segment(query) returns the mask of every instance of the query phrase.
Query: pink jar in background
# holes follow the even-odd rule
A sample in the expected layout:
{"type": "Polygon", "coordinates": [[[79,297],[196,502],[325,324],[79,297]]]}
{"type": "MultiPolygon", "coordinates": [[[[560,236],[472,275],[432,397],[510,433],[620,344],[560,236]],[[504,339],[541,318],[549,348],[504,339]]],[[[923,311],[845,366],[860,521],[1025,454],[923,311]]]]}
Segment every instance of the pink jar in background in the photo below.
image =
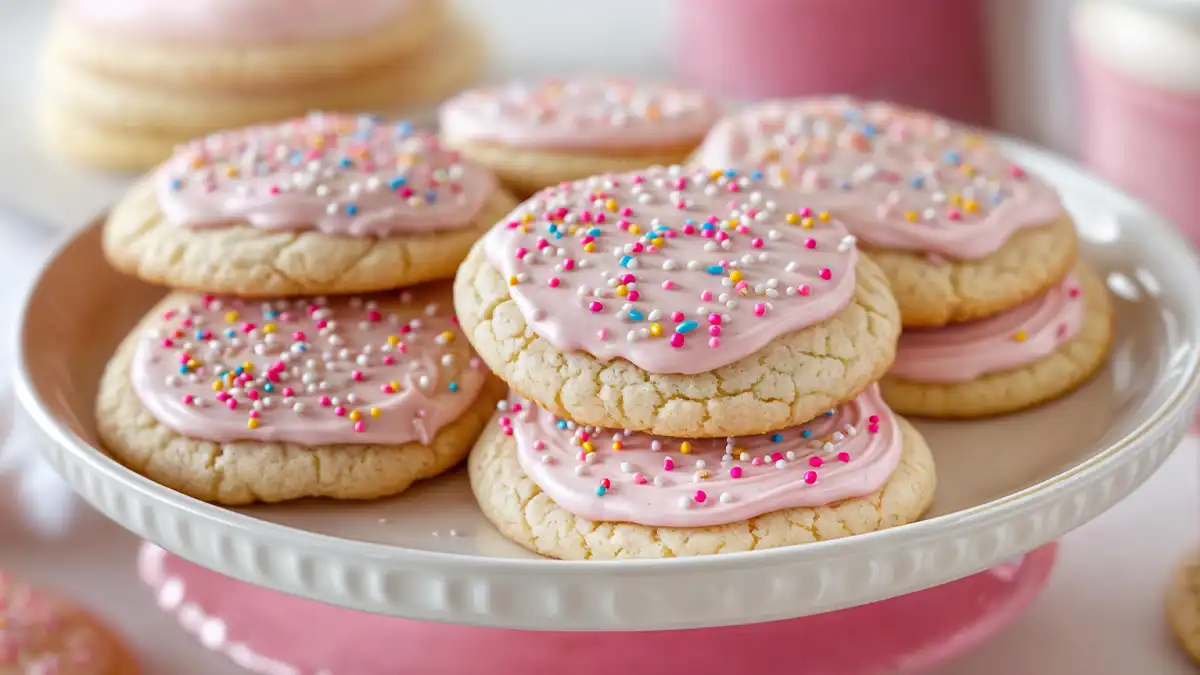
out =
{"type": "Polygon", "coordinates": [[[891,100],[985,126],[992,120],[982,0],[691,0],[675,0],[674,11],[676,68],[680,80],[726,99],[743,100],[841,93],[868,98],[891,100]]]}
{"type": "Polygon", "coordinates": [[[1071,20],[1079,74],[1083,159],[1100,174],[1139,197],[1177,224],[1200,249],[1200,0],[1081,0],[1071,20]]]}

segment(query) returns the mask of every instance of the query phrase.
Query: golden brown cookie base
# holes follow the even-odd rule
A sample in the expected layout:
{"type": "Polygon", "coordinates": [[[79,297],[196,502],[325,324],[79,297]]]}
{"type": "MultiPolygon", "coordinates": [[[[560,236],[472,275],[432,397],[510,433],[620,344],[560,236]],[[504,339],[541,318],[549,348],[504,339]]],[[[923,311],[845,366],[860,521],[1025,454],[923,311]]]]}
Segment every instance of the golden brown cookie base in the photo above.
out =
{"type": "Polygon", "coordinates": [[[801,424],[856,396],[883,375],[891,365],[899,330],[899,314],[880,269],[862,256],[856,271],[857,287],[851,303],[825,322],[779,337],[754,354],[710,372],[693,375],[651,374],[620,358],[605,362],[583,351],[561,352],[529,329],[501,274],[488,262],[481,245],[475,245],[455,280],[455,307],[466,335],[487,365],[519,393],[554,414],[584,424],[686,438],[754,435],[801,424]]]}
{"type": "Polygon", "coordinates": [[[932,454],[922,436],[905,420],[898,418],[904,447],[901,463],[882,489],[870,495],[815,508],[788,509],[721,526],[689,528],[679,527],[652,527],[628,523],[597,523],[575,516],[552,501],[520,468],[513,437],[504,435],[494,420],[488,425],[471,454],[468,463],[472,488],[483,512],[504,536],[539,554],[560,559],[595,560],[697,556],[781,547],[835,539],[894,527],[916,521],[930,508],[936,488],[936,477],[932,454]]]}
{"type": "Polygon", "coordinates": [[[1167,595],[1167,616],[1172,631],[1181,647],[1200,665],[1200,552],[1196,552],[1184,559],[1172,578],[1167,595]]]}
{"type": "Polygon", "coordinates": [[[930,383],[886,377],[880,383],[884,399],[892,409],[904,415],[940,418],[980,418],[1018,411],[1064,396],[1090,380],[1105,365],[1113,337],[1113,311],[1110,297],[1101,279],[1082,264],[1075,269],[1083,292],[1084,318],[1079,334],[1050,354],[1022,367],[988,374],[970,381],[958,383],[930,383]]]}

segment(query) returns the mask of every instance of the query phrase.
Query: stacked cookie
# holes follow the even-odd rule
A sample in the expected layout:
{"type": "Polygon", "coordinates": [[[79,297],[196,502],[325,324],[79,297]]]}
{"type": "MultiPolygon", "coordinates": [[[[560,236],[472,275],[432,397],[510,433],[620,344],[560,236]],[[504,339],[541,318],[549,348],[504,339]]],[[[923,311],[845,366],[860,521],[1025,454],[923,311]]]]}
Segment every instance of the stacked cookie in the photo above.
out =
{"type": "Polygon", "coordinates": [[[901,318],[881,269],[858,251],[846,228],[794,190],[781,190],[756,175],[675,167],[593,177],[540,191],[494,227],[469,253],[455,280],[454,300],[462,326],[481,358],[513,389],[468,461],[473,490],[485,514],[507,537],[545,556],[580,559],[687,556],[791,545],[877,530],[917,520],[932,501],[935,483],[932,456],[919,434],[884,404],[875,383],[891,365],[901,318]]]}
{"type": "Polygon", "coordinates": [[[41,123],[50,144],[65,155],[88,164],[115,169],[144,169],[168,157],[176,143],[221,129],[303,114],[314,109],[387,112],[432,105],[470,80],[481,63],[481,42],[475,34],[449,17],[441,0],[306,0],[297,3],[291,0],[63,0],[47,43],[41,123]]]}
{"type": "Polygon", "coordinates": [[[842,220],[886,274],[900,308],[904,328],[893,369],[882,384],[884,397],[898,412],[935,417],[979,417],[1016,411],[1065,394],[1088,380],[1105,362],[1112,338],[1112,310],[1104,284],[1075,257],[1078,245],[1074,224],[1055,190],[1005,157],[995,145],[974,130],[931,115],[884,104],[841,98],[764,103],[723,120],[714,128],[695,157],[704,166],[732,166],[761,171],[803,193],[842,220]]]}
{"type": "Polygon", "coordinates": [[[110,215],[102,238],[106,255],[117,269],[175,288],[121,344],[103,376],[97,402],[97,425],[106,449],[118,460],[160,483],[197,498],[227,504],[314,497],[371,498],[400,493],[416,480],[441,474],[463,458],[505,391],[481,366],[458,329],[447,282],[475,239],[516,205],[488,171],[442,148],[436,138],[407,124],[384,122],[371,117],[314,114],[302,119],[217,134],[180,147],[168,161],[136,185],[110,215]]]}
{"type": "Polygon", "coordinates": [[[493,169],[510,190],[523,198],[546,186],[603,173],[629,171],[653,165],[672,165],[686,160],[718,118],[720,108],[711,98],[697,91],[647,84],[614,77],[584,77],[511,83],[468,91],[444,103],[440,109],[440,127],[445,142],[478,162],[493,169]]]}

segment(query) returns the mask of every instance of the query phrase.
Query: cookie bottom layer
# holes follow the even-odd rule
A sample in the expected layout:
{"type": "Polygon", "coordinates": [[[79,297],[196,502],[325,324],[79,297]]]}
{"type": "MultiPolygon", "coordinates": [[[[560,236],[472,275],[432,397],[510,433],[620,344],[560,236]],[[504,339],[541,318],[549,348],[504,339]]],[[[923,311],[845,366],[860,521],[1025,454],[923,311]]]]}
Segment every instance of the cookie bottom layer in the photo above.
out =
{"type": "Polygon", "coordinates": [[[1113,311],[1109,295],[1102,281],[1086,267],[1079,265],[1076,271],[1083,291],[1084,317],[1079,333],[1050,354],[1022,367],[988,374],[972,380],[956,383],[932,383],[886,377],[880,383],[884,399],[897,413],[934,418],[980,418],[1013,412],[1035,406],[1070,393],[1093,377],[1105,363],[1110,350],[1113,334],[1113,311]]]}
{"type": "Polygon", "coordinates": [[[632,149],[626,150],[597,148],[592,154],[583,150],[559,151],[515,147],[500,144],[458,140],[449,137],[446,141],[447,146],[458,149],[464,156],[492,169],[512,192],[523,199],[543,188],[599,174],[631,171],[657,165],[668,166],[684,162],[700,139],[685,144],[659,148],[632,149]]]}
{"type": "Polygon", "coordinates": [[[196,499],[227,505],[242,505],[258,502],[278,502],[308,497],[343,499],[374,499],[401,493],[417,481],[438,476],[462,461],[507,390],[500,382],[490,377],[474,403],[458,420],[442,428],[428,446],[415,442],[396,445],[362,444],[304,446],[296,444],[243,441],[217,443],[184,436],[155,419],[142,403],[130,379],[131,360],[143,332],[135,330],[121,345],[102,376],[96,406],[96,423],[105,449],[115,460],[154,481],[196,499]]]}
{"type": "Polygon", "coordinates": [[[899,466],[882,489],[870,495],[815,508],[788,509],[721,526],[691,528],[646,526],[627,523],[590,522],[558,506],[520,469],[514,437],[504,435],[495,419],[488,425],[471,454],[468,464],[472,489],[484,514],[506,537],[539,554],[560,559],[591,560],[685,557],[780,547],[835,539],[890,528],[919,520],[932,503],[936,487],[936,476],[932,454],[922,436],[905,420],[898,418],[904,449],[899,466]]]}

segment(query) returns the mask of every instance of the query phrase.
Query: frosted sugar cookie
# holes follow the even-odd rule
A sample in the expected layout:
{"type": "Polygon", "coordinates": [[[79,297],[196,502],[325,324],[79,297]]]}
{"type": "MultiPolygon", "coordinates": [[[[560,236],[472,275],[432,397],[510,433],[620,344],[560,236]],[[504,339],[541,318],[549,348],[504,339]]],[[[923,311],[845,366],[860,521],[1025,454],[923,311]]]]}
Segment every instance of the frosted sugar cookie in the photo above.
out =
{"type": "Polygon", "coordinates": [[[303,119],[221,133],[180,147],[171,159],[137,184],[110,214],[103,236],[104,251],[115,268],[153,282],[187,289],[254,297],[375,291],[450,277],[473,242],[516,203],[496,183],[492,173],[442,148],[435,137],[404,122],[384,122],[371,117],[315,114],[303,119]]]}
{"type": "Polygon", "coordinates": [[[1101,279],[1081,264],[1072,274],[1044,294],[1017,307],[984,319],[938,328],[906,329],[900,337],[895,363],[881,384],[884,397],[893,408],[904,414],[948,418],[981,417],[1020,410],[1062,396],[1089,380],[1104,364],[1110,350],[1113,332],[1113,313],[1108,293],[1101,279]]]}
{"type": "Polygon", "coordinates": [[[1200,552],[1190,555],[1182,561],[1172,579],[1168,592],[1167,603],[1167,612],[1169,624],[1178,642],[1196,662],[1200,664],[1200,552]]]}
{"type": "Polygon", "coordinates": [[[106,448],[113,457],[152,480],[199,499],[226,504],[281,501],[305,497],[368,499],[400,493],[416,481],[439,475],[463,459],[505,390],[475,358],[452,316],[448,285],[435,285],[367,297],[254,301],[175,293],[154,308],[119,348],[103,376],[97,403],[97,425],[106,448]]]}
{"type": "Polygon", "coordinates": [[[928,114],[881,103],[837,98],[767,102],[720,121],[695,156],[705,166],[755,169],[810,195],[813,203],[831,211],[858,238],[862,247],[886,271],[906,326],[936,326],[988,316],[1016,306],[1047,291],[1067,276],[1075,261],[1077,239],[1073,224],[1054,189],[1004,156],[995,144],[974,130],[928,114]]]}
{"type": "Polygon", "coordinates": [[[653,165],[668,165],[682,162],[696,147],[719,115],[717,103],[699,92],[608,77],[589,77],[510,83],[468,91],[444,103],[440,110],[441,131],[448,145],[462,150],[464,155],[492,168],[514,193],[523,196],[550,185],[607,172],[627,171],[653,165]]]}
{"type": "Polygon", "coordinates": [[[512,396],[480,439],[469,459],[471,485],[483,511],[504,535],[539,554],[566,559],[682,557],[769,548],[833,539],[897,526],[919,519],[932,503],[936,482],[932,455],[917,430],[887,409],[874,386],[862,395],[806,424],[754,437],[688,440],[589,427],[558,418],[523,399],[512,396]]]}
{"type": "Polygon", "coordinates": [[[85,609],[42,590],[16,580],[0,570],[0,675],[137,675],[139,669],[127,646],[111,629],[85,609]]]}
{"type": "Polygon", "coordinates": [[[891,363],[900,322],[896,306],[878,266],[859,254],[842,224],[805,206],[804,197],[737,173],[658,167],[639,172],[594,177],[540,192],[495,226],[471,252],[455,279],[455,304],[467,335],[489,367],[514,389],[554,413],[583,424],[685,437],[712,437],[763,433],[808,421],[828,408],[850,399],[882,376],[891,363]]]}

